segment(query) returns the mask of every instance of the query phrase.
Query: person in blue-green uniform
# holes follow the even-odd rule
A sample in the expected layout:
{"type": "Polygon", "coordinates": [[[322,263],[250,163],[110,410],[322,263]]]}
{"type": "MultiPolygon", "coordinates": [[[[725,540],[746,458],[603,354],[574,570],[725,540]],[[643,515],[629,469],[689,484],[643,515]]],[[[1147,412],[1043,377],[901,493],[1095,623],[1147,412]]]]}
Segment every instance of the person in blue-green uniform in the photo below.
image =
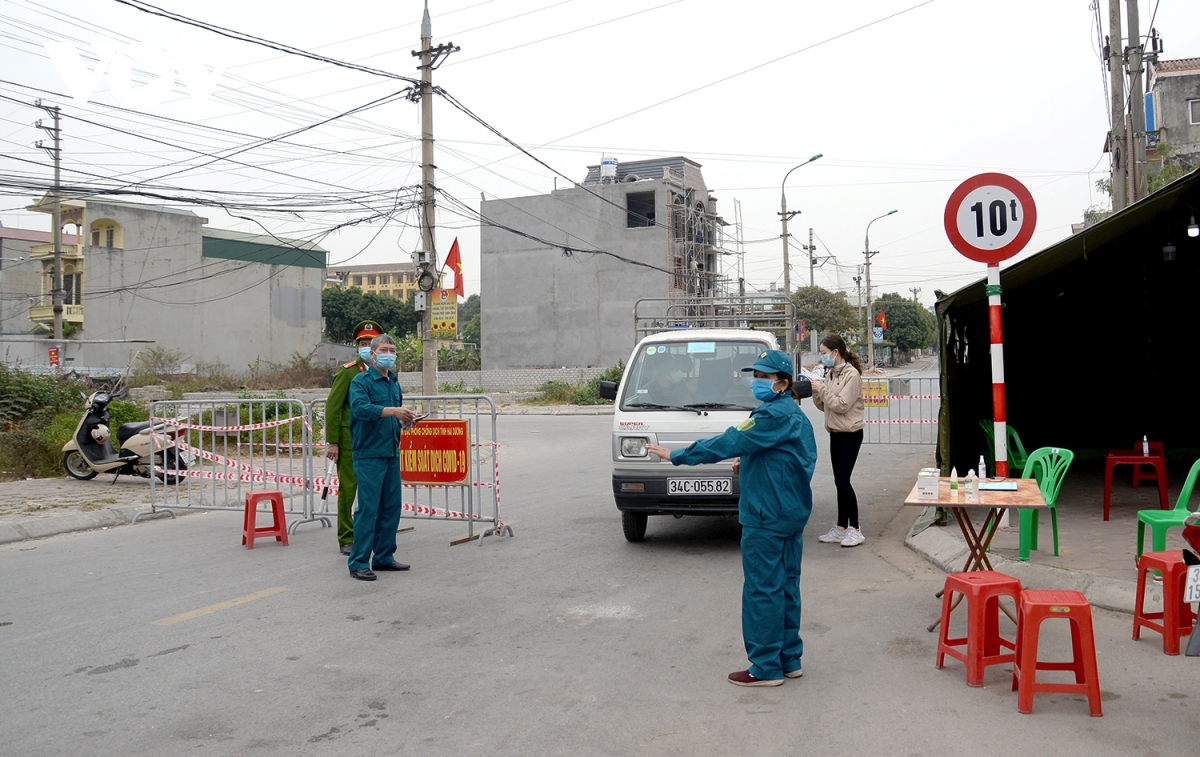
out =
{"type": "Polygon", "coordinates": [[[765,350],[746,371],[753,371],[752,392],[763,403],[752,411],[748,419],[720,435],[671,451],[657,445],[647,445],[648,451],[676,465],[709,464],[736,457],[734,471],[740,478],[739,522],[742,526],[741,550],[743,567],[742,630],[750,668],[730,674],[728,680],[738,686],[776,686],[802,675],[803,642],[799,633],[801,609],[800,579],[804,529],[812,509],[811,480],[818,457],[812,424],[799,407],[790,356],[777,350],[765,350]]]}
{"type": "Polygon", "coordinates": [[[349,390],[352,379],[370,367],[371,340],[383,332],[375,321],[364,320],[355,327],[354,332],[358,354],[356,359],[343,364],[335,374],[326,405],[325,429],[326,443],[326,457],[336,463],[339,482],[338,497],[337,535],[340,550],[343,555],[349,555],[354,536],[352,514],[352,509],[357,489],[357,482],[353,465],[349,404],[349,390]]]}
{"type": "Polygon", "coordinates": [[[347,566],[353,578],[366,581],[376,580],[375,571],[405,571],[410,565],[397,562],[394,556],[401,509],[401,490],[399,456],[401,424],[411,422],[416,414],[402,406],[403,399],[396,374],[392,370],[396,360],[396,344],[390,335],[382,334],[372,339],[370,356],[372,367],[354,377],[350,385],[350,421],[354,468],[358,483],[358,510],[354,518],[354,539],[347,566]]]}

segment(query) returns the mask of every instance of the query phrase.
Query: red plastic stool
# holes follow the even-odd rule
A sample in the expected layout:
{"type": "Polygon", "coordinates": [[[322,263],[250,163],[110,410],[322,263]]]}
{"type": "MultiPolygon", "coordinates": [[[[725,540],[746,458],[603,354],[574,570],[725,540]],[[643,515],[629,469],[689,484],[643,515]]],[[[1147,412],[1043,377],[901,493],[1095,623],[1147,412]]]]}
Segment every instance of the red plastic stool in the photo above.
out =
{"type": "Polygon", "coordinates": [[[1018,690],[1018,709],[1021,714],[1032,714],[1035,693],[1066,693],[1087,695],[1091,716],[1096,717],[1102,716],[1102,710],[1090,605],[1082,593],[1074,591],[1025,590],[1021,592],[1018,608],[1017,646],[1013,668],[1012,690],[1018,690]],[[1039,662],[1037,658],[1039,633],[1042,620],[1060,618],[1070,621],[1072,638],[1073,660],[1066,662],[1039,662]],[[1075,674],[1075,684],[1038,682],[1035,673],[1040,670],[1071,671],[1075,674]]]}
{"type": "Polygon", "coordinates": [[[1183,560],[1181,550],[1144,553],[1138,563],[1138,579],[1135,604],[1133,640],[1139,639],[1142,626],[1162,634],[1164,654],[1176,655],[1180,654],[1180,637],[1190,635],[1197,616],[1189,604],[1183,601],[1187,567],[1183,560]],[[1163,612],[1145,612],[1144,607],[1146,581],[1149,571],[1158,571],[1163,577],[1163,612]]]}
{"type": "Polygon", "coordinates": [[[281,491],[275,490],[259,490],[246,493],[244,516],[244,522],[242,542],[248,549],[253,549],[255,539],[273,536],[285,546],[289,545],[288,540],[286,521],[283,510],[283,496],[281,491]],[[257,506],[259,502],[266,500],[271,501],[272,525],[268,527],[257,527],[257,506]]]}
{"type": "Polygon", "coordinates": [[[999,598],[1008,595],[1016,603],[1021,592],[1021,582],[1016,578],[992,571],[974,571],[948,575],[945,584],[937,654],[935,666],[940,669],[947,654],[965,663],[967,684],[973,687],[983,686],[985,668],[991,665],[1012,662],[1015,654],[1001,651],[1003,647],[1014,651],[1015,644],[999,636],[999,598]],[[955,592],[966,597],[968,608],[967,636],[963,638],[948,638],[953,596],[955,592]],[[966,645],[966,652],[956,648],[966,645]]]}

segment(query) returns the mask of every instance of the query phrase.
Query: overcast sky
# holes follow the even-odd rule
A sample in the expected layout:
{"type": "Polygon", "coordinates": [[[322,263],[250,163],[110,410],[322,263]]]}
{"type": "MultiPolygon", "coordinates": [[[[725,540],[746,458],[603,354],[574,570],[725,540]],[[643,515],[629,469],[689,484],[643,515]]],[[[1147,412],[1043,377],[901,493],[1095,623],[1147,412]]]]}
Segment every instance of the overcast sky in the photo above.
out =
{"type": "MultiPolygon", "coordinates": [[[[816,271],[816,283],[852,293],[867,222],[891,209],[900,211],[871,227],[872,277],[880,293],[919,287],[924,304],[981,276],[984,268],[951,250],[942,227],[944,203],[958,182],[984,170],[1009,173],[1026,184],[1038,205],[1038,224],[1026,256],[1066,236],[1087,207],[1108,202],[1093,186],[1109,169],[1103,147],[1109,119],[1094,11],[1085,0],[867,0],[835,3],[770,0],[430,0],[434,40],[461,46],[434,75],[438,84],[495,128],[576,181],[605,154],[624,160],[683,155],[698,161],[727,221],[740,200],[747,283],[762,289],[783,279],[778,212],[780,183],[788,169],[818,152],[825,157],[793,173],[786,189],[797,244],[814,228],[819,254],[837,257],[816,271]]],[[[323,193],[328,203],[301,215],[193,206],[213,226],[320,240],[334,263],[407,261],[418,240],[411,211],[329,233],[331,227],[371,215],[333,197],[382,197],[419,181],[418,107],[400,99],[236,155],[237,164],[210,158],[359,107],[403,89],[401,81],[292,56],[144,13],[112,0],[0,0],[0,80],[0,167],[0,173],[50,178],[34,121],[45,114],[28,105],[36,97],[64,107],[64,182],[119,181],[126,186],[171,186],[173,198],[234,191],[245,202],[269,195],[323,193]],[[82,109],[67,92],[70,85],[44,45],[64,41],[75,44],[87,72],[106,44],[121,49],[82,109]],[[144,90],[157,48],[179,68],[199,62],[222,71],[208,100],[200,104],[181,78],[163,100],[144,90]],[[119,62],[135,56],[131,92],[122,92],[119,62]]],[[[415,77],[421,1],[325,3],[154,0],[169,11],[344,61],[415,77]]],[[[439,99],[435,104],[437,186],[477,209],[481,192],[491,199],[546,193],[554,187],[555,175],[439,99]]],[[[1142,0],[1141,31],[1160,30],[1167,59],[1200,56],[1200,1],[1142,0]]],[[[478,292],[478,227],[445,205],[439,211],[438,250],[443,258],[456,234],[463,246],[467,293],[478,292]]],[[[21,210],[35,195],[0,195],[0,220],[7,226],[49,229],[48,218],[21,210]]],[[[793,254],[793,286],[808,283],[806,260],[793,254]]]]}

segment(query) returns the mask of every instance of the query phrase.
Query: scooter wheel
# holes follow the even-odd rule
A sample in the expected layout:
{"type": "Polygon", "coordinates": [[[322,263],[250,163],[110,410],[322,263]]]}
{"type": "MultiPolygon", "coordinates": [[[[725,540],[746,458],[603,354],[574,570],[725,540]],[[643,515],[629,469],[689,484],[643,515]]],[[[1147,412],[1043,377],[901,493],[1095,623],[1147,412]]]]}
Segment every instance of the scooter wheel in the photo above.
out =
{"type": "Polygon", "coordinates": [[[64,468],[69,475],[78,480],[89,480],[99,475],[87,462],[80,451],[76,450],[71,450],[63,454],[62,463],[64,468]]]}

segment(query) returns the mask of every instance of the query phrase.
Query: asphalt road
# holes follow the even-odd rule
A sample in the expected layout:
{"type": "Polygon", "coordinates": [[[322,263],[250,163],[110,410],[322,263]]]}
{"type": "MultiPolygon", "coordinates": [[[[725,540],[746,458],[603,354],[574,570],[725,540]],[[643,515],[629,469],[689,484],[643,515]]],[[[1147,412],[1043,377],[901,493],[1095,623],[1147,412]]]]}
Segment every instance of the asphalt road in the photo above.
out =
{"type": "MultiPolygon", "coordinates": [[[[416,531],[401,536],[399,558],[414,568],[367,584],[350,580],[331,531],[306,525],[287,548],[264,542],[250,552],[239,545],[240,515],[216,512],[0,547],[0,755],[339,754],[488,755],[795,755],[1196,755],[1200,731],[1192,708],[1200,660],[1164,656],[1154,634],[1132,643],[1129,616],[1095,613],[1105,717],[1090,718],[1081,697],[1041,694],[1032,716],[1018,715],[1006,665],[989,668],[985,689],[968,689],[961,663],[933,668],[935,636],[924,629],[940,608],[933,596],[943,577],[900,543],[914,514],[897,506],[930,448],[865,447],[857,475],[868,543],[852,550],[815,542],[834,517],[832,479],[824,459],[816,479],[817,507],[808,532],[803,572],[805,676],[774,689],[734,688],[724,677],[746,666],[740,635],[740,569],[737,524],[723,519],[652,518],[645,543],[627,544],[608,491],[609,417],[501,417],[503,514],[514,523],[516,537],[450,547],[462,524],[416,521],[416,531]]],[[[1066,628],[1043,630],[1043,650],[1065,652],[1066,628]]]]}

